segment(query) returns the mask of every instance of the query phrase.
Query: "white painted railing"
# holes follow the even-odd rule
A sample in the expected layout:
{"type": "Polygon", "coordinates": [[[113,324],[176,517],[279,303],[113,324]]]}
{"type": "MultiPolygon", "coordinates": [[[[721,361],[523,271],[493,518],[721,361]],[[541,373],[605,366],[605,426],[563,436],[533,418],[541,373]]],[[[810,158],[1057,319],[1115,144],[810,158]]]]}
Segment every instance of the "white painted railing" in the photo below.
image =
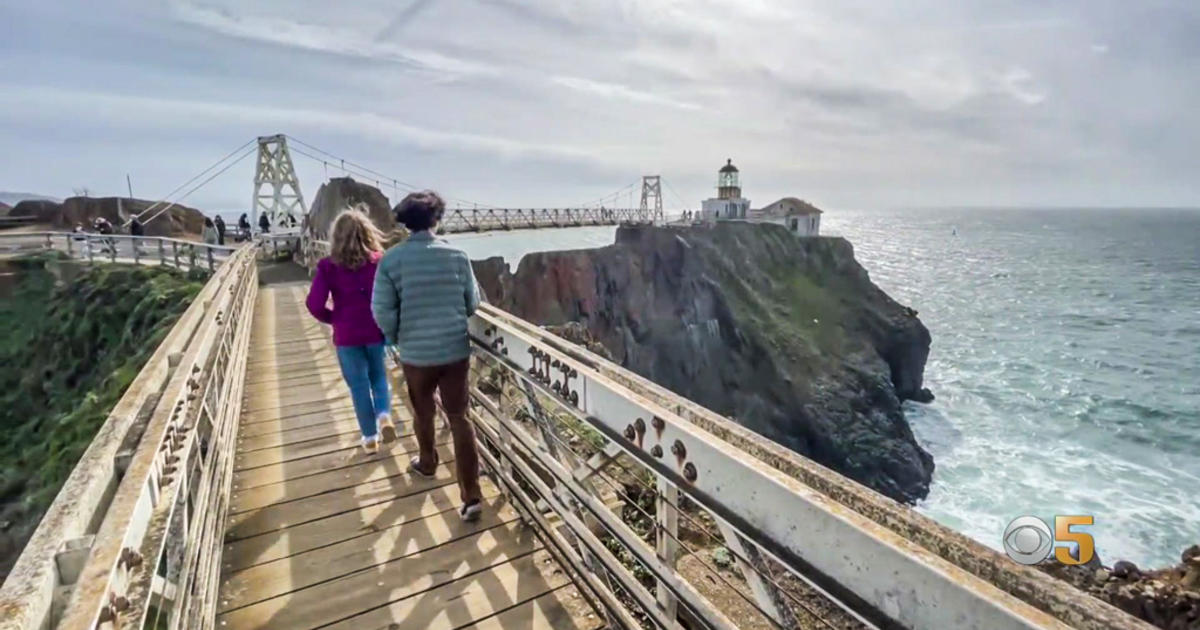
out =
{"type": "Polygon", "coordinates": [[[255,247],[244,247],[223,261],[121,398],[57,495],[0,591],[0,630],[16,630],[168,627],[176,630],[213,627],[224,521],[229,500],[233,454],[257,279],[255,247]]]}
{"type": "Polygon", "coordinates": [[[0,233],[0,251],[15,253],[32,250],[49,249],[64,252],[73,258],[91,261],[169,265],[177,268],[214,270],[237,250],[238,246],[222,246],[175,238],[62,232],[35,232],[31,233],[0,233]]]}

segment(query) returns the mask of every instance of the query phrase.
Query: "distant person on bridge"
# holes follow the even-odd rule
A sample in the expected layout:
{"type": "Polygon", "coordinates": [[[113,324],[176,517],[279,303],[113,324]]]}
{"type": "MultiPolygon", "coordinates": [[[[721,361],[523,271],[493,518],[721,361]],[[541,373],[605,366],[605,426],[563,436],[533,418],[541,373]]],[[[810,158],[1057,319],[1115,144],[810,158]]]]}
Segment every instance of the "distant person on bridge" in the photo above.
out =
{"type": "Polygon", "coordinates": [[[204,227],[202,233],[203,242],[207,244],[217,244],[217,231],[214,223],[211,218],[205,217],[204,222],[204,227]]]}
{"type": "Polygon", "coordinates": [[[368,455],[377,453],[379,440],[389,443],[396,439],[397,431],[390,414],[391,400],[384,359],[385,353],[384,336],[372,317],[372,294],[378,262],[382,255],[382,236],[363,211],[351,209],[343,212],[334,220],[330,241],[331,254],[319,261],[306,302],[307,309],[319,321],[332,325],[334,345],[344,379],[349,389],[362,437],[362,447],[368,455]],[[327,301],[332,295],[333,309],[328,308],[327,301]]]}
{"type": "Polygon", "coordinates": [[[226,224],[221,216],[217,215],[214,220],[214,224],[217,234],[217,245],[224,245],[225,243],[226,224]]]}
{"type": "Polygon", "coordinates": [[[130,230],[130,235],[139,237],[144,235],[144,226],[138,217],[134,216],[131,220],[129,228],[130,230]]]}
{"type": "Polygon", "coordinates": [[[456,471],[462,504],[458,513],[464,521],[477,521],[481,512],[481,492],[479,482],[479,460],[473,428],[467,418],[469,360],[471,351],[468,335],[468,319],[479,306],[480,296],[467,254],[432,234],[446,208],[441,197],[430,190],[407,195],[396,208],[396,219],[411,231],[411,236],[404,242],[389,250],[380,261],[373,292],[372,312],[389,345],[397,345],[414,415],[414,430],[420,453],[410,462],[409,470],[418,476],[433,478],[439,463],[435,445],[435,391],[438,392],[453,435],[456,471]]]}
{"type": "Polygon", "coordinates": [[[265,213],[260,215],[259,222],[259,226],[262,234],[268,234],[271,224],[270,220],[265,213]]]}
{"type": "Polygon", "coordinates": [[[251,230],[251,225],[246,213],[243,213],[239,218],[237,226],[238,227],[240,240],[247,240],[250,238],[251,230]]]}

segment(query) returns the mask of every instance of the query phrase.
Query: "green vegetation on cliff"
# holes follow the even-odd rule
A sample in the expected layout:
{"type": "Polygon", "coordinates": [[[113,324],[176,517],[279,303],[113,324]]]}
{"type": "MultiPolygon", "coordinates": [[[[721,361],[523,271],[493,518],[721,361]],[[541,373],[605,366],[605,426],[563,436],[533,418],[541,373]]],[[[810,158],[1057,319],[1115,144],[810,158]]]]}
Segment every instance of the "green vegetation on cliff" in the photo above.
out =
{"type": "Polygon", "coordinates": [[[6,573],[59,489],[105,419],[153,351],[204,284],[204,276],[160,268],[111,265],[77,268],[71,262],[61,263],[53,255],[40,255],[9,261],[21,278],[10,295],[0,297],[0,321],[4,321],[4,333],[0,338],[0,574],[6,573]]]}

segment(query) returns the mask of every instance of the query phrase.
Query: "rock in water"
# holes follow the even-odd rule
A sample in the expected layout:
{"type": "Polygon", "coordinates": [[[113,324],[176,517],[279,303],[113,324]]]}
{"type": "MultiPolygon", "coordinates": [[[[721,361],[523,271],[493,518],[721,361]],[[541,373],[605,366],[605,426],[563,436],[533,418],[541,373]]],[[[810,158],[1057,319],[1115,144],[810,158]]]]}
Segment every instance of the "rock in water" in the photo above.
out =
{"type": "Polygon", "coordinates": [[[332,178],[321,186],[311,206],[308,219],[308,228],[318,239],[327,239],[334,219],[346,208],[360,204],[364,205],[371,220],[385,235],[390,233],[396,226],[387,197],[378,188],[355,181],[352,177],[332,178]]]}
{"type": "Polygon", "coordinates": [[[514,276],[499,258],[475,263],[477,277],[491,302],[535,323],[552,327],[578,321],[606,348],[617,363],[899,501],[913,502],[926,496],[934,467],[932,457],[918,445],[901,411],[900,401],[920,395],[931,336],[912,311],[897,303],[870,282],[866,271],[855,261],[850,243],[842,238],[797,238],[781,226],[732,222],[712,227],[621,226],[615,245],[597,249],[525,255],[514,276]]]}

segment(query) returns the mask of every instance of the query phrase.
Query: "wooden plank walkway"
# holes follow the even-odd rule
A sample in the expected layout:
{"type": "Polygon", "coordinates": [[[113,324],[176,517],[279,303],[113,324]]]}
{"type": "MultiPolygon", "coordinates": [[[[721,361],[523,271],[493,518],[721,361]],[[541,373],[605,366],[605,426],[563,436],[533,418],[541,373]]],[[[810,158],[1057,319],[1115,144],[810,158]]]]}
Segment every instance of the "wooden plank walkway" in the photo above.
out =
{"type": "Polygon", "coordinates": [[[392,395],[402,437],[371,458],[362,453],[349,394],[342,381],[327,329],[310,318],[302,305],[307,285],[292,283],[262,288],[258,293],[235,468],[235,485],[225,537],[218,626],[234,630],[275,628],[293,630],[320,628],[374,629],[543,628],[593,630],[604,625],[494,485],[484,479],[486,509],[479,523],[461,523],[448,433],[439,434],[441,466],[431,481],[407,474],[407,462],[416,448],[407,409],[392,395]]]}

